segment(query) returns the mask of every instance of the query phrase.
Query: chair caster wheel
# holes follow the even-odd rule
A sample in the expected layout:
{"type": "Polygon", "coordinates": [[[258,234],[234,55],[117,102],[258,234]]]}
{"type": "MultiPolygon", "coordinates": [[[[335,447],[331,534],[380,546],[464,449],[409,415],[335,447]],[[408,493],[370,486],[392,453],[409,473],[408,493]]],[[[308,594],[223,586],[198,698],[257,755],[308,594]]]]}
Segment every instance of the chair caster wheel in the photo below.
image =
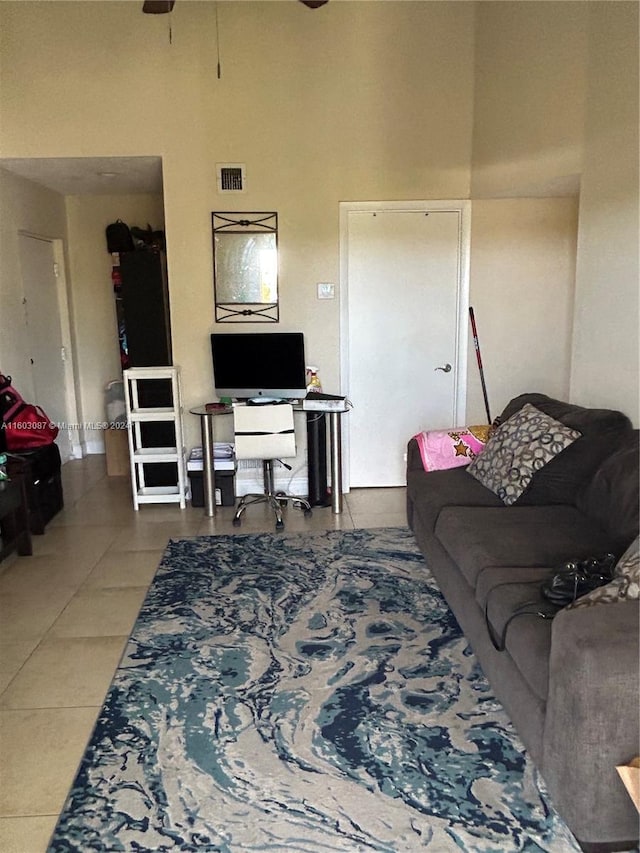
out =
{"type": "Polygon", "coordinates": [[[304,512],[304,517],[308,517],[312,516],[312,510],[310,509],[305,509],[304,512]]]}
{"type": "Polygon", "coordinates": [[[234,517],[232,521],[233,526],[236,527],[240,527],[241,525],[241,519],[237,517],[234,517]]]}
{"type": "Polygon", "coordinates": [[[280,531],[285,529],[285,526],[283,521],[277,521],[275,527],[276,531],[280,531]]]}

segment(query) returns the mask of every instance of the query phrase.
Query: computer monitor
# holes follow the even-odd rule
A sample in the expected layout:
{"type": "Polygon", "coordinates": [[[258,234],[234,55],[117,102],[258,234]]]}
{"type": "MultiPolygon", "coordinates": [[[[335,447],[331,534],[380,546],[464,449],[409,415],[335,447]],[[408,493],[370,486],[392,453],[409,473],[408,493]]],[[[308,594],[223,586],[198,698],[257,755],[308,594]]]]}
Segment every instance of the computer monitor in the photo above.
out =
{"type": "Polygon", "coordinates": [[[300,399],[306,397],[306,371],[303,333],[295,332],[252,332],[248,333],[211,333],[211,345],[215,391],[218,397],[230,397],[238,399],[300,399]]]}

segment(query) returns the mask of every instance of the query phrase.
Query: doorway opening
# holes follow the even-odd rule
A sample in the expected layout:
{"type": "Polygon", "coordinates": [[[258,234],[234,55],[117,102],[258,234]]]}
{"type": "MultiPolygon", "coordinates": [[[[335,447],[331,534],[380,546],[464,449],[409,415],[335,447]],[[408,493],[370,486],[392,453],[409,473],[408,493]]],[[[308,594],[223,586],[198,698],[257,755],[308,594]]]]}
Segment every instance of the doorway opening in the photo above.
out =
{"type": "MultiPolygon", "coordinates": [[[[25,354],[10,359],[16,387],[21,388],[56,421],[72,424],[70,458],[105,452],[105,434],[102,426],[106,420],[105,389],[109,381],[121,379],[120,352],[111,256],[106,248],[105,226],[119,218],[144,230],[149,222],[157,229],[164,229],[164,202],[162,160],[160,156],[128,157],[44,158],[0,158],[0,169],[12,173],[16,179],[9,182],[16,226],[15,257],[3,257],[3,265],[19,273],[22,269],[20,240],[30,238],[54,249],[61,306],[67,308],[71,320],[57,347],[57,356],[63,351],[66,385],[56,386],[57,406],[66,398],[69,408],[68,417],[57,417],[55,404],[45,402],[39,389],[45,384],[32,379],[26,348],[27,332],[13,335],[25,343],[25,354]]],[[[11,276],[11,301],[17,307],[11,323],[22,328],[23,285],[20,274],[11,276]]],[[[25,321],[33,328],[41,321],[35,316],[38,294],[24,303],[25,321]]],[[[63,438],[59,435],[57,440],[64,460],[63,438]]]]}

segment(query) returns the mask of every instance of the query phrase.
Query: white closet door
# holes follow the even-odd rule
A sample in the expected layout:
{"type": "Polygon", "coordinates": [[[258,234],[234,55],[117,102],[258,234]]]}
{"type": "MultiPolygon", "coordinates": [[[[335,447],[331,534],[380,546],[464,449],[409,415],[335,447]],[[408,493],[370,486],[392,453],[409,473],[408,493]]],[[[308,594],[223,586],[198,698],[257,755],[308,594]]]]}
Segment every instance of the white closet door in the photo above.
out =
{"type": "MultiPolygon", "coordinates": [[[[24,299],[25,320],[34,395],[28,401],[41,406],[52,422],[60,424],[60,431],[56,440],[63,463],[73,456],[70,432],[66,426],[68,419],[67,375],[65,366],[60,307],[59,280],[56,275],[53,244],[47,240],[20,234],[19,239],[20,260],[24,299]]],[[[19,391],[20,389],[18,377],[14,377],[19,391]]],[[[31,396],[26,390],[22,396],[31,396]]]]}
{"type": "Polygon", "coordinates": [[[403,485],[406,481],[404,457],[408,440],[419,430],[455,426],[460,376],[458,361],[463,348],[466,356],[466,340],[459,335],[460,319],[466,309],[463,266],[465,253],[462,243],[461,210],[429,210],[381,209],[348,212],[347,219],[347,393],[355,406],[347,417],[347,480],[351,487],[403,485]]]}

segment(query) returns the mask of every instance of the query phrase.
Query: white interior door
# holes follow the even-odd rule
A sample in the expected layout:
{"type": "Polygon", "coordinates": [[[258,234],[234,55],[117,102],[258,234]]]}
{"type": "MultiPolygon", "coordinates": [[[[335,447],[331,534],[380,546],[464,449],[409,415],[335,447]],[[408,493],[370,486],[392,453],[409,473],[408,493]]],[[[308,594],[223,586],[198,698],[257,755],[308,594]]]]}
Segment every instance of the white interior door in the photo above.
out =
{"type": "MultiPolygon", "coordinates": [[[[20,233],[19,240],[27,341],[32,374],[33,398],[28,400],[42,407],[52,422],[61,426],[56,440],[63,463],[74,456],[69,424],[66,359],[69,350],[64,341],[61,320],[61,295],[59,291],[62,283],[56,273],[58,267],[55,257],[54,246],[51,241],[20,233]]],[[[15,376],[16,384],[20,391],[19,379],[15,376]]]]}
{"type": "Polygon", "coordinates": [[[420,430],[451,427],[463,422],[466,375],[466,315],[468,299],[468,214],[465,204],[424,203],[420,209],[378,206],[347,211],[343,227],[343,270],[346,287],[346,318],[343,311],[343,386],[354,406],[346,419],[346,481],[349,487],[405,485],[405,453],[408,440],[420,430]]]}

